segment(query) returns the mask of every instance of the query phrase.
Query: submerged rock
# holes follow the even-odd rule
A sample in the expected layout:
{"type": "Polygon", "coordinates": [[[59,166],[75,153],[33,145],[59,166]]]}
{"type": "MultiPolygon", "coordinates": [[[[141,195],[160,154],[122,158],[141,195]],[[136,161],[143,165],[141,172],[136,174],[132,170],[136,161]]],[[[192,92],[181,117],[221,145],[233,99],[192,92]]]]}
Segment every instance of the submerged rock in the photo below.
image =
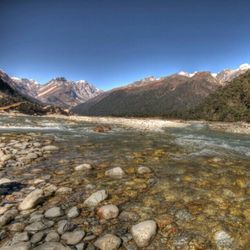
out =
{"type": "Polygon", "coordinates": [[[73,207],[68,211],[67,216],[69,218],[75,218],[79,216],[80,212],[80,211],[77,207],[73,207]]]}
{"type": "Polygon", "coordinates": [[[70,250],[72,249],[58,242],[46,242],[39,246],[34,248],[34,250],[70,250]]]}
{"type": "Polygon", "coordinates": [[[105,200],[108,196],[107,192],[104,190],[100,190],[94,193],[88,198],[84,201],[84,205],[88,207],[94,207],[98,205],[101,201],[105,200]]]}
{"type": "Polygon", "coordinates": [[[122,178],[124,175],[125,174],[123,170],[121,169],[123,168],[117,167],[111,169],[106,171],[105,174],[107,176],[114,178],[122,178]]]}
{"type": "Polygon", "coordinates": [[[106,219],[106,220],[110,219],[115,218],[118,216],[119,212],[119,210],[117,206],[110,204],[111,205],[107,205],[100,207],[97,211],[97,215],[102,219],[106,219]]]}
{"type": "Polygon", "coordinates": [[[55,207],[48,209],[45,213],[45,217],[48,218],[54,218],[62,216],[64,214],[62,209],[59,207],[55,207]]]}
{"type": "Polygon", "coordinates": [[[79,165],[75,167],[75,170],[78,171],[91,170],[92,168],[93,167],[89,164],[85,163],[80,165],[79,165]]]}
{"type": "Polygon", "coordinates": [[[140,223],[133,226],[132,225],[131,232],[131,233],[138,247],[145,247],[149,245],[152,238],[155,236],[157,227],[156,223],[152,220],[147,220],[149,221],[144,221],[140,223]]]}
{"type": "Polygon", "coordinates": [[[215,241],[218,248],[221,249],[231,249],[233,243],[233,239],[227,232],[223,231],[219,231],[215,233],[214,238],[215,241]]]}
{"type": "Polygon", "coordinates": [[[65,241],[67,243],[65,244],[71,245],[75,245],[79,243],[83,238],[85,234],[85,232],[83,231],[78,230],[76,231],[64,233],[61,237],[61,239],[65,241]]]}
{"type": "Polygon", "coordinates": [[[107,234],[97,239],[94,244],[95,246],[96,247],[101,250],[114,250],[118,249],[121,244],[121,239],[116,236],[112,234],[107,234]]]}
{"type": "Polygon", "coordinates": [[[37,205],[41,203],[43,201],[44,197],[44,195],[43,190],[39,189],[36,189],[29,194],[28,194],[20,204],[18,208],[20,209],[18,210],[27,210],[33,208],[37,205]]]}

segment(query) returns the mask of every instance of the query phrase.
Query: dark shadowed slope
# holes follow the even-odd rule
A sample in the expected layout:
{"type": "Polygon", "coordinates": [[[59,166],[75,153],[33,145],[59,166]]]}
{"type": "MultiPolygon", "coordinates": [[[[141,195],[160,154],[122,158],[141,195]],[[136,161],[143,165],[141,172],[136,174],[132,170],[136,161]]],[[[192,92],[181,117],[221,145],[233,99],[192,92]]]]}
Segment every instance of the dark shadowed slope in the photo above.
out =
{"type": "Polygon", "coordinates": [[[192,108],[201,103],[204,98],[215,91],[220,85],[216,79],[208,72],[200,72],[191,77],[176,74],[165,78],[158,79],[151,79],[147,81],[141,82],[112,90],[102,94],[88,101],[73,108],[72,111],[81,115],[106,116],[139,116],[143,117],[148,116],[158,116],[175,117],[184,110],[192,108]]]}

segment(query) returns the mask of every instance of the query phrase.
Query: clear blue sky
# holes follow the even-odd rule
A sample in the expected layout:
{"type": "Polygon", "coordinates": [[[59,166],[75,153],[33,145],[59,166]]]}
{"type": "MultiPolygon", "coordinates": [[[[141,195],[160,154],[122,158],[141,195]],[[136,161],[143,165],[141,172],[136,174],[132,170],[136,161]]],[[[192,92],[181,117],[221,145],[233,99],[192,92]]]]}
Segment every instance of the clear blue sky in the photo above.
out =
{"type": "Polygon", "coordinates": [[[64,76],[71,80],[85,79],[103,89],[107,89],[137,80],[150,75],[162,76],[182,70],[191,72],[198,70],[208,70],[216,72],[225,68],[235,68],[240,64],[250,62],[250,0],[244,0],[87,0],[0,0],[0,68],[11,75],[36,79],[43,83],[56,76],[64,76]]]}

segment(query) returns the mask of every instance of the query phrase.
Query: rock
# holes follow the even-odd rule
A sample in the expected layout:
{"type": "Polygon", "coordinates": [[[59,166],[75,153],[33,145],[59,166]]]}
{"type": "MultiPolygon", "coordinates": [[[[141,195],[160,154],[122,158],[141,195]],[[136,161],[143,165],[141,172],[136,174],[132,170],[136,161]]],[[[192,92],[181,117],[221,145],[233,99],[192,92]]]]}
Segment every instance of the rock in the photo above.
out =
{"type": "Polygon", "coordinates": [[[44,218],[44,215],[42,214],[32,214],[29,221],[31,223],[35,222],[40,221],[44,218]]]}
{"type": "Polygon", "coordinates": [[[48,197],[52,195],[57,191],[57,187],[56,186],[52,184],[48,184],[48,186],[47,184],[43,190],[44,194],[44,196],[48,197]]]}
{"type": "Polygon", "coordinates": [[[9,154],[7,155],[3,155],[0,160],[2,161],[0,162],[4,162],[3,163],[11,159],[12,157],[13,156],[9,154]]]}
{"type": "Polygon", "coordinates": [[[44,195],[43,191],[40,189],[35,189],[35,190],[28,194],[20,204],[18,208],[20,209],[18,210],[25,210],[33,208],[37,205],[41,203],[43,201],[44,197],[43,195],[44,195]]]}
{"type": "Polygon", "coordinates": [[[31,232],[37,232],[45,229],[49,226],[47,226],[43,223],[40,221],[36,222],[35,222],[25,227],[25,230],[31,232]]]}
{"type": "Polygon", "coordinates": [[[63,240],[67,243],[65,244],[71,245],[75,245],[79,243],[83,238],[85,234],[84,231],[81,231],[79,230],[77,231],[64,233],[61,238],[63,240]]]}
{"type": "Polygon", "coordinates": [[[24,233],[16,233],[13,238],[12,241],[12,245],[13,245],[20,242],[24,242],[29,240],[29,234],[26,232],[22,232],[24,233]]]}
{"type": "Polygon", "coordinates": [[[39,242],[44,238],[45,234],[44,232],[40,232],[36,233],[31,237],[30,242],[33,244],[35,244],[39,242]]]}
{"type": "Polygon", "coordinates": [[[33,250],[71,250],[71,248],[65,246],[58,242],[45,242],[47,243],[43,243],[43,244],[38,246],[38,247],[33,248],[33,250]]]}
{"type": "Polygon", "coordinates": [[[21,222],[16,222],[18,223],[14,223],[9,226],[9,230],[15,232],[22,232],[24,230],[25,226],[25,224],[21,222]]]}
{"type": "Polygon", "coordinates": [[[54,218],[62,216],[64,214],[62,209],[59,207],[55,207],[48,209],[45,213],[45,217],[48,218],[54,218]]]}
{"type": "Polygon", "coordinates": [[[96,247],[101,250],[114,250],[118,249],[121,244],[121,239],[116,236],[112,234],[107,234],[97,239],[94,244],[95,246],[96,247]]]}
{"type": "Polygon", "coordinates": [[[29,242],[20,242],[22,243],[18,243],[16,244],[11,246],[1,247],[0,250],[27,250],[31,249],[31,243],[29,242]]]}
{"type": "Polygon", "coordinates": [[[152,238],[155,236],[157,227],[156,223],[152,220],[147,220],[149,221],[144,221],[140,223],[133,226],[132,225],[131,232],[131,233],[138,247],[145,247],[149,245],[152,238]]]}
{"type": "Polygon", "coordinates": [[[61,188],[57,189],[56,194],[68,194],[72,192],[72,188],[66,187],[59,187],[61,188]]]}
{"type": "Polygon", "coordinates": [[[121,169],[123,168],[117,167],[111,169],[106,171],[105,174],[107,176],[114,178],[122,178],[124,175],[125,174],[123,170],[121,169]]]}
{"type": "Polygon", "coordinates": [[[59,242],[60,238],[59,234],[55,231],[50,231],[47,235],[45,239],[46,242],[59,242]]]}
{"type": "Polygon", "coordinates": [[[144,174],[151,173],[152,172],[150,168],[141,166],[141,167],[138,168],[137,171],[139,174],[144,174]]]}
{"type": "Polygon", "coordinates": [[[62,234],[69,231],[73,231],[74,230],[76,226],[68,221],[66,220],[62,220],[58,222],[58,226],[57,231],[59,234],[62,234]]]}
{"type": "Polygon", "coordinates": [[[77,250],[82,250],[86,249],[86,244],[84,243],[80,243],[75,246],[77,250]]]}
{"type": "Polygon", "coordinates": [[[140,217],[139,216],[136,212],[132,212],[122,211],[120,215],[119,216],[119,220],[127,222],[131,221],[134,222],[138,221],[140,217]]]}
{"type": "Polygon", "coordinates": [[[68,211],[67,216],[69,218],[75,218],[79,216],[80,212],[80,211],[77,207],[73,207],[68,211]]]}
{"type": "Polygon", "coordinates": [[[13,209],[11,210],[10,210],[6,212],[0,217],[0,229],[3,226],[7,225],[9,223],[14,219],[17,214],[17,210],[13,209]]]}
{"type": "Polygon", "coordinates": [[[9,183],[16,182],[7,178],[1,178],[0,181],[0,185],[9,183]]]}
{"type": "Polygon", "coordinates": [[[79,165],[75,167],[75,171],[79,171],[90,170],[92,169],[92,166],[89,164],[85,163],[80,165],[79,165]]]}
{"type": "Polygon", "coordinates": [[[100,190],[94,193],[88,198],[83,202],[84,206],[90,207],[94,207],[98,205],[101,202],[107,198],[108,196],[107,192],[104,190],[100,190]]]}
{"type": "Polygon", "coordinates": [[[215,241],[218,248],[219,249],[231,249],[233,243],[233,239],[232,238],[229,234],[224,231],[219,231],[215,233],[214,238],[215,241]]]}
{"type": "Polygon", "coordinates": [[[180,220],[182,220],[187,221],[192,219],[192,215],[185,209],[181,209],[183,210],[179,210],[176,214],[175,217],[179,219],[180,220]]]}
{"type": "Polygon", "coordinates": [[[59,148],[55,146],[51,145],[46,145],[48,146],[44,146],[42,149],[42,151],[55,151],[59,150],[59,148]]]}
{"type": "Polygon", "coordinates": [[[97,214],[99,218],[108,220],[109,219],[116,218],[118,216],[119,212],[119,210],[117,206],[113,205],[109,204],[111,205],[106,205],[101,207],[97,210],[97,214]]]}
{"type": "Polygon", "coordinates": [[[95,132],[102,133],[107,132],[111,130],[111,128],[112,127],[108,126],[98,125],[100,126],[96,126],[93,130],[95,132]]]}

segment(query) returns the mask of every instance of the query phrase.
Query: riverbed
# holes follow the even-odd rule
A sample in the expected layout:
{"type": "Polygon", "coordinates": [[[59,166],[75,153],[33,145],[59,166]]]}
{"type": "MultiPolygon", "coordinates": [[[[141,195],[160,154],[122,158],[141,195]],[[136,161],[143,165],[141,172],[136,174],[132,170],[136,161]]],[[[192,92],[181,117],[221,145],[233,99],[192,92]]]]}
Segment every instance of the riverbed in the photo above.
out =
{"type": "Polygon", "coordinates": [[[215,130],[203,122],[164,122],[160,122],[154,127],[145,122],[131,126],[125,126],[115,120],[104,121],[98,118],[86,120],[54,117],[8,116],[1,115],[0,120],[0,146],[12,157],[5,162],[0,170],[0,179],[7,178],[13,185],[1,186],[1,204],[2,217],[9,211],[15,211],[15,216],[0,229],[1,245],[25,244],[30,249],[44,245],[47,237],[52,231],[59,235],[54,241],[72,249],[95,249],[97,240],[109,233],[120,240],[118,249],[138,249],[138,243],[131,231],[131,227],[145,221],[155,221],[157,229],[143,249],[250,249],[249,234],[250,202],[249,198],[250,174],[250,134],[224,132],[223,129],[215,130]],[[43,202],[22,212],[18,207],[25,197],[35,189],[50,190],[43,202]],[[64,236],[58,232],[58,226],[63,219],[75,225],[73,232],[80,229],[85,235],[75,244],[70,244],[64,236]],[[108,196],[94,207],[87,207],[83,204],[90,195],[104,189],[108,196]],[[120,212],[112,218],[103,218],[98,215],[98,208],[108,204],[115,205],[120,212]],[[41,221],[46,220],[46,226],[40,230],[29,230],[29,225],[33,223],[32,218],[37,214],[41,221]],[[45,216],[47,209],[60,207],[61,215],[49,218],[45,216]],[[79,208],[79,216],[70,219],[66,214],[73,207],[79,208]],[[108,171],[118,167],[124,172],[118,176],[106,174],[108,171]],[[27,237],[13,243],[14,237],[27,231],[27,237]],[[32,237],[41,232],[45,235],[37,242],[32,241],[32,237]],[[91,166],[80,171],[76,167],[83,164],[91,166]],[[96,126],[104,126],[104,132],[96,132],[96,126]],[[20,229],[12,230],[18,224],[20,229]]]}

